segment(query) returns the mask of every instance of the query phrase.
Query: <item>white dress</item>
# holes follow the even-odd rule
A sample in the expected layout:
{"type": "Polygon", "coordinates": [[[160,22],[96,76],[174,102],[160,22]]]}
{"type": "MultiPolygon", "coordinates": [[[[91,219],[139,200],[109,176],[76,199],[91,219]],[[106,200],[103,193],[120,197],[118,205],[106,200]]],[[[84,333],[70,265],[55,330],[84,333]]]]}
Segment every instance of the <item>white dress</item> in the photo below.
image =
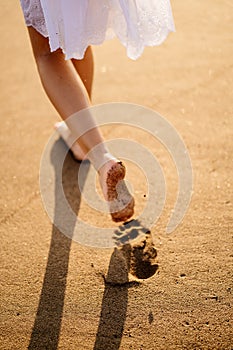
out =
{"type": "Polygon", "coordinates": [[[174,25],[171,8],[169,0],[54,0],[20,0],[27,26],[32,26],[40,33],[44,36],[49,38],[51,52],[61,48],[65,54],[66,59],[74,58],[79,59],[83,58],[86,48],[90,45],[98,45],[102,43],[107,39],[117,36],[120,41],[126,48],[128,57],[132,59],[137,59],[142,53],[146,46],[153,46],[160,45],[166,38],[170,31],[174,31],[174,25]]]}

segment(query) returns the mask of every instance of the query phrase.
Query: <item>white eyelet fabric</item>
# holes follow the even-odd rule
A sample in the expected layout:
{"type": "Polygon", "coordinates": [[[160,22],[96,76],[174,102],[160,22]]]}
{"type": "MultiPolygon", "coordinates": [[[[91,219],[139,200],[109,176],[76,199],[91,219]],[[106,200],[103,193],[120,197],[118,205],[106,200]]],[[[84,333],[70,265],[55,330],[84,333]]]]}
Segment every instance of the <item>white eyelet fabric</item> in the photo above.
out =
{"type": "Polygon", "coordinates": [[[128,57],[134,60],[141,56],[145,47],[160,45],[166,38],[169,33],[175,30],[174,25],[170,2],[169,0],[20,0],[27,26],[32,26],[41,34],[49,39],[51,51],[61,48],[65,54],[66,59],[74,58],[79,59],[83,58],[86,48],[90,45],[98,45],[116,36],[126,48],[128,57]]]}

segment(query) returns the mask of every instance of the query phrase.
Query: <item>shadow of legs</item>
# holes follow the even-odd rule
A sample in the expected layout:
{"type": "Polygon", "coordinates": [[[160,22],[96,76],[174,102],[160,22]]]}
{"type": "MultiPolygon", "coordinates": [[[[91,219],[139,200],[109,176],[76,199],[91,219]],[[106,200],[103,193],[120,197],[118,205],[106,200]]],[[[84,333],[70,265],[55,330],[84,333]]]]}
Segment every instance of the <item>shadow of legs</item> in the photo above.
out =
{"type": "Polygon", "coordinates": [[[126,242],[133,238],[138,237],[143,233],[143,236],[133,244],[127,243],[119,248],[115,248],[111,258],[107,275],[105,279],[105,288],[102,302],[102,306],[100,319],[94,347],[94,350],[118,350],[120,345],[123,334],[124,325],[126,317],[128,298],[128,288],[132,287],[136,287],[141,284],[135,281],[129,282],[128,275],[128,271],[137,278],[142,279],[150,278],[156,273],[158,266],[155,262],[157,252],[154,246],[151,234],[149,230],[141,226],[139,221],[132,221],[119,227],[119,231],[115,231],[116,237],[116,242],[126,242]]]}
{"type": "Polygon", "coordinates": [[[68,270],[69,254],[71,244],[71,240],[66,237],[62,234],[53,226],[52,235],[49,253],[48,260],[41,293],[39,304],[30,342],[28,349],[32,350],[39,349],[57,349],[61,324],[66,284],[66,278],[68,270]]]}
{"type": "Polygon", "coordinates": [[[115,350],[119,349],[123,333],[124,325],[126,317],[128,298],[128,290],[129,286],[127,282],[128,280],[128,272],[125,268],[124,263],[121,267],[118,255],[119,253],[117,249],[115,249],[111,257],[108,272],[105,283],[105,288],[103,297],[102,302],[101,314],[95,343],[94,350],[108,349],[115,350]],[[106,282],[109,280],[112,280],[112,276],[116,273],[118,274],[118,279],[126,282],[124,284],[110,283],[106,282]]]}
{"type": "MultiPolygon", "coordinates": [[[[58,346],[63,310],[66,285],[66,279],[68,271],[69,256],[72,240],[64,235],[53,225],[49,254],[39,303],[28,349],[30,350],[43,349],[55,350],[58,346]]],[[[62,174],[63,187],[68,201],[74,212],[78,213],[81,197],[77,184],[77,177],[79,165],[73,161],[69,155],[65,159],[63,167],[62,174]]],[[[60,150],[64,151],[65,146],[61,140],[57,140],[54,145],[51,152],[51,161],[54,167],[55,175],[59,171],[58,160],[60,150]]],[[[56,185],[55,192],[55,213],[54,218],[56,223],[56,216],[62,212],[62,205],[58,199],[58,188],[56,185]]],[[[72,222],[70,227],[74,227],[76,222],[72,222]]]]}

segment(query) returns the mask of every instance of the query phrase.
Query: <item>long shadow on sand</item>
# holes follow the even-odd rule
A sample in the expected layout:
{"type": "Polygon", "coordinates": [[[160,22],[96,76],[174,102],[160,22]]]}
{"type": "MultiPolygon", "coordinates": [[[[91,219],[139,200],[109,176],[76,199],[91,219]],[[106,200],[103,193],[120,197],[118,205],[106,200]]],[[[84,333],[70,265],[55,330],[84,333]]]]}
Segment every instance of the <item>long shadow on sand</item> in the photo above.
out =
{"type": "Polygon", "coordinates": [[[123,333],[124,325],[126,317],[127,308],[128,300],[128,290],[129,286],[128,281],[128,272],[123,269],[120,277],[122,280],[126,279],[125,283],[121,284],[113,283],[109,283],[107,282],[115,272],[115,270],[119,270],[119,266],[115,265],[119,263],[117,256],[117,250],[114,251],[111,257],[107,276],[105,282],[105,288],[102,301],[101,314],[95,343],[94,350],[108,349],[115,350],[119,349],[123,333]]]}
{"type": "MultiPolygon", "coordinates": [[[[37,312],[28,348],[29,350],[42,349],[56,350],[58,346],[63,310],[69,259],[70,249],[72,240],[63,234],[53,225],[50,246],[45,274],[37,312]]],[[[68,154],[64,162],[62,176],[63,188],[70,205],[75,213],[78,213],[81,199],[81,195],[77,185],[77,177],[79,164],[71,159],[70,154],[68,154]]],[[[51,152],[51,161],[54,167],[55,175],[59,168],[59,151],[63,149],[63,153],[65,146],[61,140],[55,142],[51,152]]],[[[57,217],[62,209],[61,204],[58,199],[58,188],[56,184],[55,191],[55,222],[59,222],[57,217]]],[[[71,228],[75,226],[75,221],[69,224],[71,228]]]]}
{"type": "MultiPolygon", "coordinates": [[[[98,329],[94,346],[94,350],[108,349],[115,350],[119,349],[123,333],[124,325],[126,317],[128,300],[128,289],[132,287],[136,287],[141,284],[137,282],[129,282],[128,277],[128,272],[130,272],[138,278],[149,278],[155,273],[158,267],[154,262],[157,253],[153,245],[150,234],[146,229],[141,227],[139,221],[133,224],[127,223],[122,226],[115,232],[115,240],[123,244],[122,248],[115,248],[112,254],[107,275],[104,279],[105,287],[102,302],[101,314],[98,329]],[[141,232],[147,235],[135,247],[126,241],[137,236],[141,232]]],[[[72,240],[72,233],[74,229],[76,221],[74,217],[74,222],[68,224],[71,231],[71,238],[68,238],[53,225],[50,246],[45,274],[38,307],[28,348],[29,350],[42,349],[56,350],[58,347],[63,311],[70,251],[72,240]]],[[[73,160],[69,154],[68,154],[63,165],[62,180],[64,193],[73,211],[77,214],[80,208],[81,194],[77,185],[77,176],[79,168],[79,164],[73,160]]],[[[59,168],[59,158],[60,151],[64,152],[64,144],[60,139],[54,143],[51,152],[51,161],[53,165],[56,176],[55,197],[55,207],[54,222],[60,222],[62,209],[62,204],[59,200],[59,180],[57,176],[59,168]]],[[[89,168],[89,164],[86,168],[88,174],[89,168]]]]}
{"type": "Polygon", "coordinates": [[[106,350],[104,349],[119,350],[124,330],[124,325],[127,313],[128,295],[128,289],[134,287],[140,286],[140,282],[136,281],[129,281],[129,272],[138,279],[147,279],[154,275],[158,269],[158,266],[155,262],[157,252],[154,246],[150,231],[140,225],[140,222],[134,220],[121,226],[116,233],[117,240],[124,244],[123,246],[114,249],[111,257],[107,275],[104,279],[105,284],[105,288],[102,300],[101,314],[95,341],[94,350],[106,350]],[[133,244],[130,243],[130,238],[137,237],[140,233],[144,233],[143,237],[133,244]],[[127,236],[129,240],[126,244],[127,236]]]}

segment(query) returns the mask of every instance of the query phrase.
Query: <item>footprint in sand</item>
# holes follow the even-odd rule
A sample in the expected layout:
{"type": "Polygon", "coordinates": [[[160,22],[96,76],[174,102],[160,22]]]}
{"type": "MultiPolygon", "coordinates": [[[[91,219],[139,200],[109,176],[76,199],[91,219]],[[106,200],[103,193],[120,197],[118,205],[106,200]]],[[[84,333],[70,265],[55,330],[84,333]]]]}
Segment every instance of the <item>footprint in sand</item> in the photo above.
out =
{"type": "Polygon", "coordinates": [[[149,230],[142,226],[138,220],[133,220],[119,227],[119,230],[115,231],[115,235],[116,243],[120,244],[124,244],[120,249],[124,256],[128,267],[128,271],[135,277],[139,279],[146,279],[154,275],[158,269],[158,264],[156,264],[157,251],[154,245],[151,233],[149,230]]]}
{"type": "Polygon", "coordinates": [[[129,272],[134,276],[140,279],[146,279],[154,275],[158,269],[158,264],[154,263],[157,256],[157,251],[153,243],[152,236],[150,231],[148,231],[145,236],[145,238],[137,243],[131,247],[131,255],[130,270],[129,272]]]}
{"type": "Polygon", "coordinates": [[[137,240],[141,237],[142,238],[148,231],[148,229],[142,226],[139,220],[135,220],[133,219],[119,226],[117,230],[114,231],[114,235],[113,238],[115,241],[116,246],[120,246],[129,243],[131,244],[133,240],[137,240]]]}

